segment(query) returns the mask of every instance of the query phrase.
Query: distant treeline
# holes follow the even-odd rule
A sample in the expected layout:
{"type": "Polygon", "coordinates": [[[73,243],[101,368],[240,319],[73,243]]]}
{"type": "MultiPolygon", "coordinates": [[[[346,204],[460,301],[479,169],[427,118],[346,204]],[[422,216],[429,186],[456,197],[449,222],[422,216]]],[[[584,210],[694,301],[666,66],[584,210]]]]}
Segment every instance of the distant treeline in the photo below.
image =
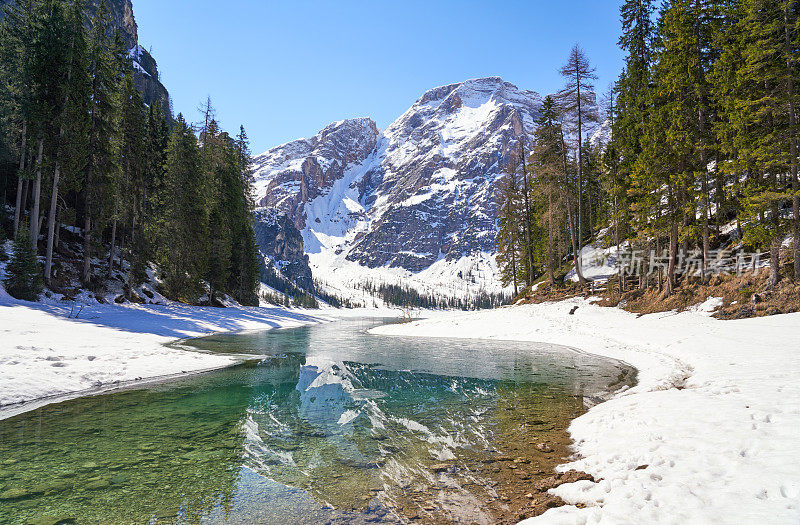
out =
{"type": "Polygon", "coordinates": [[[483,291],[467,297],[443,297],[421,293],[412,286],[396,284],[367,282],[360,285],[360,288],[380,298],[387,304],[402,307],[414,307],[430,309],[454,309],[469,310],[493,308],[507,303],[512,297],[502,294],[489,293],[483,291]]]}

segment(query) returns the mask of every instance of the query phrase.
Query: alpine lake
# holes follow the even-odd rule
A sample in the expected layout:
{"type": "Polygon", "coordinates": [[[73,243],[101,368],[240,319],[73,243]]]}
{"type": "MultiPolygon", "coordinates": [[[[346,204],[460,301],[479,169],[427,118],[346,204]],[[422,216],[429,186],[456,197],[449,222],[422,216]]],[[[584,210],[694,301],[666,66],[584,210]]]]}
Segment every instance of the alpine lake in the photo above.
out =
{"type": "Polygon", "coordinates": [[[552,345],[518,342],[390,337],[370,334],[366,330],[387,320],[355,319],[300,328],[216,335],[178,343],[196,351],[247,354],[253,359],[233,368],[51,404],[0,422],[0,524],[157,524],[452,523],[494,523],[506,519],[536,479],[551,475],[554,467],[570,456],[568,424],[601,396],[635,382],[635,371],[627,364],[552,345]]]}

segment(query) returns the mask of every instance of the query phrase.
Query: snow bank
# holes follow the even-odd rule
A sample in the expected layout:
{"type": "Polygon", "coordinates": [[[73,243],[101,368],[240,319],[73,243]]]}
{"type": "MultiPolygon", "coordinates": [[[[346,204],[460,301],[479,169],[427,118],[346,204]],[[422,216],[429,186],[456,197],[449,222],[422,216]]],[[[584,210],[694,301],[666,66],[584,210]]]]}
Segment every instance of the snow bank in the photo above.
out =
{"type": "Polygon", "coordinates": [[[226,367],[238,362],[240,358],[175,349],[164,346],[167,342],[223,331],[267,329],[297,326],[324,321],[328,319],[301,311],[278,308],[208,308],[179,305],[106,305],[96,304],[84,307],[77,319],[70,319],[71,306],[24,302],[11,299],[0,285],[0,419],[24,411],[17,404],[43,399],[54,400],[66,395],[93,391],[158,377],[197,372],[226,367]]]}
{"type": "Polygon", "coordinates": [[[540,341],[570,346],[625,361],[639,368],[639,384],[574,420],[569,429],[575,443],[576,459],[559,470],[581,469],[603,479],[597,483],[582,481],[552,490],[571,504],[584,503],[588,508],[579,509],[573,505],[551,510],[525,524],[687,523],[730,524],[755,523],[799,523],[800,513],[800,313],[721,322],[707,316],[707,307],[684,313],[670,312],[639,317],[621,310],[594,306],[585,300],[575,299],[557,303],[521,306],[447,316],[403,325],[380,326],[372,331],[385,334],[540,341]],[[574,316],[568,310],[578,305],[574,316]]]}

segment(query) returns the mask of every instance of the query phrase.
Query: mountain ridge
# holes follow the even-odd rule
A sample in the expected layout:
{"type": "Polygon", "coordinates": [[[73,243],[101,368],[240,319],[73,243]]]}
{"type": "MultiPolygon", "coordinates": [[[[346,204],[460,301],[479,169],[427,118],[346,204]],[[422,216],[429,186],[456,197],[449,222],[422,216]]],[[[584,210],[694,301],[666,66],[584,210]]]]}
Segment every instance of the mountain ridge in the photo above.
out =
{"type": "Polygon", "coordinates": [[[497,183],[503,175],[503,168],[521,140],[527,141],[539,115],[541,96],[495,77],[485,77],[432,88],[424,92],[409,109],[381,132],[370,118],[345,119],[331,124],[310,138],[300,139],[272,148],[254,159],[257,201],[261,206],[274,207],[288,214],[301,231],[315,276],[331,282],[346,274],[352,286],[362,273],[362,280],[397,281],[417,280],[418,287],[432,287],[449,296],[467,296],[483,292],[502,293],[494,257],[497,226],[497,183]]]}

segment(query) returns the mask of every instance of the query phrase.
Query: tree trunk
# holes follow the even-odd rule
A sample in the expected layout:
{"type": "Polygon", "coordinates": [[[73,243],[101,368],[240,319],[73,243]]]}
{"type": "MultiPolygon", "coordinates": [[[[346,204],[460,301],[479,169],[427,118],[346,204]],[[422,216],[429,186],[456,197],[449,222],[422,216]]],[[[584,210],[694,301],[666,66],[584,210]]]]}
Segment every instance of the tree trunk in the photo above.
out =
{"type": "Polygon", "coordinates": [[[678,246],[678,223],[673,217],[670,234],[670,246],[668,268],[666,282],[665,297],[669,296],[673,293],[675,285],[675,275],[678,246]]]}
{"type": "Polygon", "coordinates": [[[554,214],[552,194],[552,188],[548,188],[548,253],[547,257],[548,271],[548,276],[551,286],[555,286],[555,281],[554,268],[555,264],[554,249],[554,235],[553,220],[554,214]]]}
{"type": "Polygon", "coordinates": [[[56,209],[56,224],[54,240],[54,250],[59,248],[60,243],[60,229],[61,231],[59,219],[58,206],[56,209]]]}
{"type": "MultiPolygon", "coordinates": [[[[54,236],[57,225],[56,218],[58,194],[58,187],[60,175],[60,158],[62,146],[62,141],[65,133],[63,121],[59,128],[58,143],[56,151],[53,184],[52,188],[50,212],[48,216],[48,231],[46,247],[46,260],[44,274],[46,283],[50,284],[52,265],[54,236]]],[[[67,88],[64,96],[63,107],[61,113],[62,120],[69,105],[70,84],[72,72],[72,62],[68,69],[66,82],[67,88]]],[[[74,52],[75,43],[74,32],[70,47],[71,51],[74,52]]]]}
{"type": "MultiPolygon", "coordinates": [[[[23,190],[21,210],[21,222],[27,209],[28,205],[31,181],[26,179],[23,184],[23,190]]],[[[32,163],[32,158],[27,162],[29,167],[32,163]]]]}
{"type": "Polygon", "coordinates": [[[526,261],[528,268],[528,285],[533,285],[533,255],[530,223],[531,217],[529,198],[529,188],[527,174],[524,143],[522,137],[520,140],[520,158],[523,174],[523,192],[525,208],[525,215],[524,227],[526,247],[525,246],[526,261]]]}
{"type": "Polygon", "coordinates": [[[794,74],[792,70],[792,60],[797,58],[792,51],[790,31],[791,25],[789,18],[789,12],[792,2],[787,2],[784,11],[784,29],[785,51],[787,58],[787,92],[789,103],[789,123],[791,170],[793,194],[793,232],[794,252],[793,256],[794,280],[800,283],[800,182],[798,172],[798,154],[796,124],[796,109],[794,99],[794,74]]]}
{"type": "Polygon", "coordinates": [[[768,284],[769,288],[776,286],[780,279],[780,247],[781,243],[780,236],[776,234],[773,237],[770,247],[770,272],[768,284]]]}
{"type": "Polygon", "coordinates": [[[133,211],[131,219],[131,225],[130,244],[128,254],[129,252],[129,262],[127,274],[127,293],[126,295],[129,300],[133,297],[134,275],[134,250],[141,248],[137,244],[136,230],[137,218],[137,201],[135,196],[134,199],[133,211]]]}
{"type": "Polygon", "coordinates": [[[613,206],[614,220],[615,224],[614,229],[614,239],[616,247],[616,254],[618,270],[618,289],[620,297],[624,291],[624,272],[622,267],[620,264],[620,242],[619,219],[619,215],[617,193],[616,185],[614,189],[613,206]]]}
{"type": "Polygon", "coordinates": [[[108,277],[111,279],[114,265],[114,259],[116,248],[117,217],[115,211],[115,216],[112,222],[112,231],[108,262],[108,277]]]}
{"type": "MultiPolygon", "coordinates": [[[[58,187],[60,175],[60,164],[57,156],[54,171],[53,185],[51,195],[50,210],[48,216],[48,228],[46,250],[46,259],[44,271],[45,280],[49,286],[51,280],[54,240],[55,232],[57,225],[56,217],[58,194],[58,187]]],[[[59,134],[60,138],[63,134],[63,127],[59,134]]]]}
{"type": "Polygon", "coordinates": [[[516,267],[515,247],[512,246],[511,260],[512,272],[512,277],[514,289],[514,297],[517,298],[518,294],[517,268],[516,267]]]}
{"type": "Polygon", "coordinates": [[[27,135],[27,122],[26,119],[23,123],[21,147],[19,163],[18,180],[14,220],[14,228],[13,230],[15,239],[18,232],[21,215],[23,187],[24,183],[24,174],[26,153],[27,135]]]}
{"type": "MultiPolygon", "coordinates": [[[[586,280],[583,275],[580,263],[580,255],[577,250],[577,244],[574,231],[573,222],[571,216],[571,205],[567,197],[566,202],[568,214],[568,219],[570,234],[573,246],[573,257],[577,275],[581,284],[585,284],[586,280]]],[[[565,186],[564,192],[568,195],[569,191],[567,153],[567,149],[563,134],[563,128],[561,134],[561,140],[563,152],[563,158],[565,186]]]]}
{"type": "Polygon", "coordinates": [[[794,259],[794,279],[796,282],[800,282],[800,183],[798,183],[798,175],[795,174],[794,186],[795,194],[793,198],[793,208],[794,226],[793,230],[794,252],[793,261],[794,259]]]}
{"type": "Polygon", "coordinates": [[[707,174],[704,170],[702,177],[703,207],[702,240],[702,248],[703,252],[702,259],[702,270],[701,283],[706,284],[708,280],[708,267],[710,256],[709,222],[708,208],[709,202],[709,191],[707,174]]]}
{"type": "MultiPolygon", "coordinates": [[[[663,291],[664,276],[663,267],[659,265],[656,274],[656,287],[659,293],[663,291]]],[[[657,233],[655,241],[655,252],[659,257],[662,253],[661,248],[661,240],[657,233]]]]}
{"type": "Polygon", "coordinates": [[[37,171],[34,186],[33,204],[30,222],[30,237],[32,246],[35,252],[38,250],[39,224],[41,184],[42,170],[43,138],[40,136],[38,140],[37,167],[37,171]]]}
{"type": "Polygon", "coordinates": [[[580,259],[578,253],[578,243],[577,238],[578,234],[576,231],[576,224],[573,218],[571,206],[567,203],[568,219],[568,229],[569,227],[573,255],[573,259],[576,270],[576,274],[578,275],[580,284],[584,284],[585,280],[582,275],[582,271],[580,265],[580,259]]]}
{"type": "Polygon", "coordinates": [[[582,248],[583,234],[583,222],[582,217],[583,213],[582,200],[582,183],[583,179],[582,164],[582,128],[581,89],[580,67],[576,65],[577,112],[578,126],[577,125],[578,137],[577,151],[578,177],[577,200],[578,210],[577,215],[578,245],[578,249],[582,248]]]}
{"type": "Polygon", "coordinates": [[[84,223],[84,240],[83,247],[84,251],[82,277],[82,281],[85,286],[89,283],[91,275],[91,217],[91,189],[92,175],[90,170],[87,174],[87,185],[85,190],[86,194],[85,198],[84,223]]]}

